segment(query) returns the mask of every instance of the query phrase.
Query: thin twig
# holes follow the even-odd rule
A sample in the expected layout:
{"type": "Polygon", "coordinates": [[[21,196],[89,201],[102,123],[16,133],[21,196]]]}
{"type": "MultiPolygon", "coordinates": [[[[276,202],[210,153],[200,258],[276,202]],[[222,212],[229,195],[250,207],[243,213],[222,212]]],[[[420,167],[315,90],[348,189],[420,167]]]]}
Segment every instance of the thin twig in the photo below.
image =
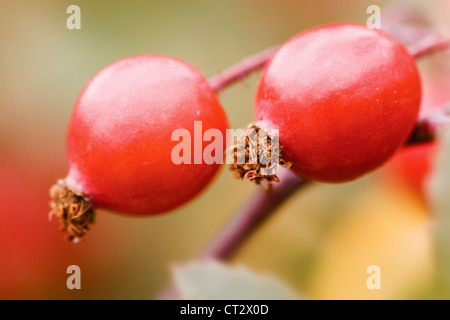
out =
{"type": "Polygon", "coordinates": [[[242,244],[260,225],[265,220],[296,191],[307,184],[307,180],[301,178],[288,169],[280,168],[280,182],[273,184],[272,192],[268,193],[262,188],[258,188],[239,209],[235,212],[233,217],[228,223],[216,236],[200,255],[199,258],[212,258],[221,260],[225,260],[232,256],[242,244]]]}
{"type": "Polygon", "coordinates": [[[277,46],[265,50],[249,57],[234,65],[228,69],[220,73],[213,77],[209,81],[210,85],[215,92],[219,92],[228,86],[246,77],[252,73],[262,68],[270,59],[274,54],[279,47],[277,46]]]}
{"type": "Polygon", "coordinates": [[[440,52],[445,51],[450,49],[450,37],[446,37],[438,35],[432,34],[425,37],[409,48],[409,52],[416,60],[429,55],[440,52]]]}

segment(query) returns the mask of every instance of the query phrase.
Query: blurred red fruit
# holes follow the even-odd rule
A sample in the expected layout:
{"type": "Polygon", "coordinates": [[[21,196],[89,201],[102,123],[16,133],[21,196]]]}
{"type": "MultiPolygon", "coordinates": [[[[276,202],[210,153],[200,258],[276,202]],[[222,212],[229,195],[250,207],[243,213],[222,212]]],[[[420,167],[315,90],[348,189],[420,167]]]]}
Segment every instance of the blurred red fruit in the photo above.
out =
{"type": "Polygon", "coordinates": [[[434,157],[437,147],[436,143],[428,143],[426,144],[414,146],[403,149],[396,154],[388,165],[389,178],[394,178],[411,190],[415,195],[419,197],[426,203],[426,194],[425,190],[426,186],[426,180],[431,171],[434,157]]]}
{"type": "Polygon", "coordinates": [[[0,164],[0,299],[26,299],[53,298],[65,286],[65,268],[70,261],[76,261],[77,255],[71,247],[61,239],[60,234],[54,232],[54,224],[49,224],[47,219],[48,207],[48,185],[55,178],[55,174],[44,168],[28,168],[2,160],[0,164]],[[45,292],[46,296],[38,296],[39,292],[45,292]]]}

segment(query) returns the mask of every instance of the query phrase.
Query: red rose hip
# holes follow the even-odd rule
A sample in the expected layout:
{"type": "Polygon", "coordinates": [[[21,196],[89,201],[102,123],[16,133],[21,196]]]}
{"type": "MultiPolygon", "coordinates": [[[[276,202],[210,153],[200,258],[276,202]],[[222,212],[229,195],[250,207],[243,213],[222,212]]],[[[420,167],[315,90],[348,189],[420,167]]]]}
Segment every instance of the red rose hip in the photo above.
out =
{"type": "Polygon", "coordinates": [[[166,212],[187,202],[204,189],[219,169],[220,164],[175,164],[171,158],[172,149],[178,142],[171,139],[173,131],[181,128],[189,131],[194,136],[194,121],[201,121],[203,132],[211,128],[219,129],[224,136],[228,125],[225,113],[213,91],[199,71],[184,62],[170,57],[153,55],[140,55],[119,60],[97,73],[84,89],[76,102],[69,126],[67,140],[67,148],[69,171],[68,176],[53,187],[51,193],[53,199],[51,215],[56,215],[62,223],[62,229],[68,231],[70,239],[78,240],[85,234],[93,220],[93,207],[102,207],[126,213],[145,215],[166,212]]]}
{"type": "Polygon", "coordinates": [[[417,119],[421,97],[421,82],[415,62],[403,46],[382,31],[369,29],[365,26],[353,24],[332,24],[309,30],[292,38],[282,46],[267,65],[260,81],[256,99],[257,120],[278,129],[284,157],[294,163],[294,171],[306,179],[328,182],[341,182],[354,179],[381,166],[403,144],[412,130],[417,119]]]}

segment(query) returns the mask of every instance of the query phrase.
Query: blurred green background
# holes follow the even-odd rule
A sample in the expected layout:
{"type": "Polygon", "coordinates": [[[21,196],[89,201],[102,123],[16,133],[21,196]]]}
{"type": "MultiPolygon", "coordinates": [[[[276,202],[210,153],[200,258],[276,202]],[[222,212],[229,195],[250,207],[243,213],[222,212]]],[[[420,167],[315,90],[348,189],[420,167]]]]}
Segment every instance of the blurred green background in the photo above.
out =
{"type": "MultiPolygon", "coordinates": [[[[48,187],[66,174],[65,133],[73,104],[85,83],[101,68],[122,57],[142,53],[166,54],[188,61],[209,77],[247,56],[284,41],[302,30],[322,24],[343,21],[365,23],[368,16],[365,9],[372,4],[384,6],[388,1],[349,0],[345,1],[241,0],[97,1],[1,1],[0,21],[0,299],[152,299],[170,282],[170,265],[186,262],[202,248],[255,188],[252,184],[234,180],[228,170],[222,170],[217,180],[197,199],[178,210],[162,216],[137,218],[99,210],[96,224],[84,243],[74,245],[64,242],[55,222],[48,223],[48,187]],[[67,290],[66,267],[73,264],[80,266],[82,290],[67,290]],[[81,30],[67,30],[67,6],[75,4],[81,7],[81,30]]],[[[394,170],[385,169],[354,182],[342,185],[314,185],[293,197],[252,238],[232,261],[282,279],[304,295],[314,299],[379,298],[402,298],[427,297],[427,287],[434,268],[429,213],[419,196],[392,177],[394,170]],[[382,272],[382,290],[368,290],[366,286],[366,267],[372,264],[380,265],[382,272]]],[[[253,120],[253,101],[258,75],[254,75],[219,95],[233,128],[241,128],[253,120]]],[[[412,0],[440,27],[449,29],[450,1],[416,1],[412,0]]],[[[442,70],[450,74],[450,65],[429,59],[420,65],[425,79],[443,79],[442,70]]],[[[445,95],[425,98],[434,103],[450,98],[445,95]]],[[[427,84],[429,93],[436,87],[427,84]]]]}

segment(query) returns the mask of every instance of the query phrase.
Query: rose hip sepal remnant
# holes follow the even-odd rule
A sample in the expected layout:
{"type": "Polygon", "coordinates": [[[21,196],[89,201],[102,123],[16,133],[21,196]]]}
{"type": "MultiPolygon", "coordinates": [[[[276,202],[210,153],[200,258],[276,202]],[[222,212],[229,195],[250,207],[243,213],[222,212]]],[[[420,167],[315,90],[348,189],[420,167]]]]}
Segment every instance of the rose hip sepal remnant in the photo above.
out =
{"type": "Polygon", "coordinates": [[[258,185],[262,183],[266,183],[266,192],[272,191],[272,182],[280,182],[277,175],[280,165],[290,169],[293,165],[292,163],[284,160],[282,153],[282,148],[279,144],[278,139],[278,134],[275,134],[262,123],[253,123],[248,126],[237,140],[235,145],[231,146],[232,162],[229,167],[233,173],[233,177],[241,180],[246,179],[258,185]]]}
{"type": "Polygon", "coordinates": [[[90,230],[90,225],[94,223],[94,210],[91,201],[86,197],[80,194],[67,185],[64,180],[59,180],[57,184],[53,185],[50,190],[50,195],[52,199],[51,204],[51,210],[49,216],[50,220],[54,215],[58,219],[61,231],[68,231],[67,239],[72,242],[77,242],[85,236],[86,232],[90,230]]]}
{"type": "MultiPolygon", "coordinates": [[[[173,163],[171,156],[172,149],[179,141],[172,141],[172,133],[177,129],[185,129],[194,137],[194,121],[202,121],[202,134],[209,129],[219,129],[225,137],[228,126],[227,117],[214,92],[200,72],[183,61],[165,56],[153,55],[138,55],[119,60],[97,73],[84,89],[76,102],[70,121],[67,139],[67,149],[69,172],[65,180],[52,188],[52,214],[60,219],[64,230],[68,231],[70,240],[80,240],[93,222],[92,206],[138,215],[148,215],[166,212],[186,203],[204,189],[220,168],[220,164],[202,164],[173,163]]],[[[202,152],[207,147],[203,143],[202,152]]]]}
{"type": "Polygon", "coordinates": [[[271,124],[273,128],[279,129],[280,141],[285,159],[294,163],[293,170],[304,179],[327,182],[342,182],[352,180],[373,170],[383,164],[405,141],[411,132],[417,120],[421,97],[421,82],[415,61],[402,45],[380,30],[369,30],[366,26],[353,24],[332,24],[309,30],[293,37],[280,48],[266,66],[260,81],[256,98],[256,120],[271,124]]]}

